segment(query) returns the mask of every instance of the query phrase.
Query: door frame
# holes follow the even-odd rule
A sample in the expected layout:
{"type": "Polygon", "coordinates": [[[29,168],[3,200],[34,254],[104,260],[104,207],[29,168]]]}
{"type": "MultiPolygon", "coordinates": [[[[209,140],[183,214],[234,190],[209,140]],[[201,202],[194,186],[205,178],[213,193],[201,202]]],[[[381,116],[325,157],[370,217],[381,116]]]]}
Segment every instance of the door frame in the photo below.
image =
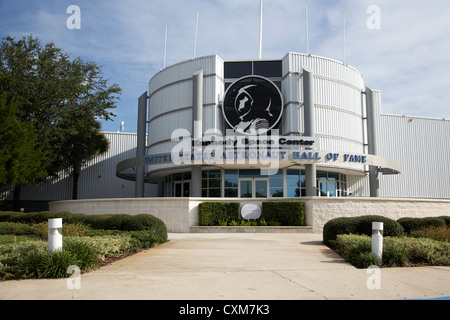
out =
{"type": "Polygon", "coordinates": [[[241,196],[241,182],[244,181],[249,181],[251,182],[252,196],[251,198],[256,198],[256,181],[265,181],[266,183],[266,197],[259,197],[262,198],[267,198],[269,193],[269,179],[267,178],[239,178],[238,181],[238,192],[239,198],[243,198],[241,196]]]}

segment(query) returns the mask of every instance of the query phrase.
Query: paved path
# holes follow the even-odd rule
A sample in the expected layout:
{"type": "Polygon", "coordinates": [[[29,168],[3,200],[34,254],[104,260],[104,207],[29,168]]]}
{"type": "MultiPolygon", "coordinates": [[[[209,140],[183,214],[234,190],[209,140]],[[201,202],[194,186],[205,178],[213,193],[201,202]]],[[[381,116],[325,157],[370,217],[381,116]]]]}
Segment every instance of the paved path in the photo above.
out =
{"type": "Polygon", "coordinates": [[[309,299],[313,300],[338,299],[426,299],[450,296],[450,267],[390,268],[370,272],[354,268],[321,243],[322,235],[314,234],[272,233],[240,233],[180,234],[170,233],[168,242],[159,246],[115,262],[98,270],[80,275],[80,289],[68,289],[67,279],[53,279],[10,281],[0,282],[0,300],[21,299],[46,300],[52,299],[67,300],[103,299],[224,300],[286,300],[309,299]],[[373,288],[378,282],[380,289],[373,288]]]}

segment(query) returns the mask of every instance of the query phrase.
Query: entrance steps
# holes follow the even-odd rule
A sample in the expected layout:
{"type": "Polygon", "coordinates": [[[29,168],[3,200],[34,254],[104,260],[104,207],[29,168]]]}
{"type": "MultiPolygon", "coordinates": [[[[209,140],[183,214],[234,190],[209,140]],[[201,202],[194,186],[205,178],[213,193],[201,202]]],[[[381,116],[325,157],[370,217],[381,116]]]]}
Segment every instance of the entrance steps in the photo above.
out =
{"type": "Polygon", "coordinates": [[[190,233],[313,233],[313,226],[190,226],[190,233]]]}

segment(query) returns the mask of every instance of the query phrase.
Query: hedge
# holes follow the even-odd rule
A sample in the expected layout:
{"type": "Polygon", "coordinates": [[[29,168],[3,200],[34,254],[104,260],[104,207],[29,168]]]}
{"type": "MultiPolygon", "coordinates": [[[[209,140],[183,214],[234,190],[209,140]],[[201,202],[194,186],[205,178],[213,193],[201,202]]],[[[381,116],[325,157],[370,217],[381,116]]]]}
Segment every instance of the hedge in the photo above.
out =
{"type": "Polygon", "coordinates": [[[128,231],[134,232],[139,231],[151,231],[157,243],[162,243],[167,241],[167,227],[162,220],[154,216],[147,214],[128,215],[126,214],[107,214],[97,215],[75,214],[68,212],[42,212],[32,213],[10,212],[0,212],[0,222],[15,222],[31,224],[35,223],[46,222],[52,218],[62,218],[63,222],[72,223],[80,223],[89,226],[94,229],[128,231]]]}
{"type": "MultiPolygon", "coordinates": [[[[263,201],[261,219],[268,221],[277,222],[277,224],[285,226],[302,226],[306,225],[306,221],[304,211],[304,201],[263,201]]],[[[224,221],[240,223],[243,219],[240,213],[240,204],[231,202],[219,202],[207,201],[199,204],[198,208],[199,212],[199,226],[215,226],[219,225],[219,221],[224,221]]]]}
{"type": "Polygon", "coordinates": [[[450,217],[428,217],[424,218],[401,218],[397,220],[402,226],[407,234],[411,233],[411,231],[415,231],[429,227],[433,226],[434,227],[439,227],[446,226],[448,220],[450,223],[450,217]]]}
{"type": "Polygon", "coordinates": [[[344,217],[332,219],[325,224],[323,230],[323,243],[328,246],[332,245],[339,234],[354,234],[371,236],[372,232],[372,222],[383,222],[384,225],[383,236],[400,236],[404,234],[404,230],[401,224],[394,220],[382,216],[372,215],[367,216],[351,217],[344,217]]]}
{"type": "Polygon", "coordinates": [[[283,226],[305,226],[306,222],[304,210],[304,201],[266,201],[262,203],[262,218],[268,221],[278,221],[283,226]]]}
{"type": "MultiPolygon", "coordinates": [[[[407,237],[384,237],[382,260],[381,267],[400,267],[417,264],[438,265],[448,266],[450,263],[449,253],[450,249],[450,243],[437,241],[423,238],[419,239],[407,237]]],[[[359,268],[366,268],[372,265],[379,265],[379,263],[371,253],[371,237],[364,235],[338,235],[336,242],[336,248],[348,262],[359,268]]]]}
{"type": "Polygon", "coordinates": [[[199,226],[213,226],[219,224],[219,220],[227,221],[238,221],[242,220],[240,213],[240,204],[231,202],[210,202],[209,201],[200,203],[198,207],[199,217],[199,226]]]}

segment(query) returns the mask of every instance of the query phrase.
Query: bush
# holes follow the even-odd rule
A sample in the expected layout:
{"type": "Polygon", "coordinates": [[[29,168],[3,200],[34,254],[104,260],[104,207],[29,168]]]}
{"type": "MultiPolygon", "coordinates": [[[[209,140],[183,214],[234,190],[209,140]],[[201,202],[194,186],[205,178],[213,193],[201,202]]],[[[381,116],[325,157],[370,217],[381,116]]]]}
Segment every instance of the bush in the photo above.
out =
{"type": "Polygon", "coordinates": [[[418,230],[432,226],[437,227],[447,226],[446,220],[439,218],[425,217],[427,218],[401,218],[397,220],[402,226],[407,234],[411,233],[413,231],[418,230]]]}
{"type": "MultiPolygon", "coordinates": [[[[32,213],[10,212],[0,212],[0,234],[5,234],[7,228],[11,228],[11,225],[3,225],[3,222],[13,222],[21,224],[15,227],[17,231],[24,234],[33,234],[41,236],[46,236],[48,219],[53,218],[63,218],[63,235],[78,236],[82,236],[88,234],[87,226],[93,229],[101,230],[137,231],[154,230],[154,238],[162,242],[167,241],[167,227],[162,220],[154,216],[147,214],[130,215],[124,214],[108,214],[96,215],[74,214],[67,212],[44,212],[32,213]],[[31,233],[30,233],[29,228],[26,224],[33,224],[31,233]]],[[[223,206],[228,215],[234,210],[236,204],[227,203],[223,206]]],[[[237,215],[239,213],[237,208],[237,215]]]]}
{"type": "Polygon", "coordinates": [[[394,220],[382,216],[370,215],[371,216],[349,217],[343,217],[330,220],[324,225],[323,232],[323,243],[328,246],[332,246],[338,235],[343,234],[351,234],[372,236],[372,222],[383,222],[384,226],[383,236],[400,236],[404,233],[403,228],[399,223],[394,220]]]}
{"type": "Polygon", "coordinates": [[[396,245],[400,247],[404,250],[408,260],[408,263],[417,264],[423,264],[421,263],[436,265],[443,265],[447,266],[450,265],[450,243],[442,242],[424,238],[417,238],[403,237],[397,238],[394,237],[385,239],[385,246],[396,245]]]}
{"type": "Polygon", "coordinates": [[[432,226],[417,230],[412,230],[410,234],[410,236],[418,238],[428,238],[439,241],[445,241],[450,242],[450,225],[445,225],[447,226],[437,227],[432,226]]]}
{"type": "Polygon", "coordinates": [[[372,236],[372,222],[383,222],[383,236],[400,236],[404,235],[404,230],[402,226],[396,221],[392,219],[381,216],[373,215],[364,216],[358,217],[359,222],[358,225],[358,233],[372,236]]]}
{"type": "Polygon", "coordinates": [[[328,246],[333,246],[333,242],[336,240],[338,235],[345,234],[357,234],[358,224],[359,220],[353,218],[340,217],[342,218],[336,218],[329,221],[324,225],[323,230],[323,243],[328,246]]]}
{"type": "Polygon", "coordinates": [[[239,221],[242,219],[239,211],[240,207],[240,203],[220,202],[210,202],[209,201],[200,203],[198,207],[199,217],[199,226],[210,226],[219,225],[219,219],[223,224],[223,221],[230,221],[234,220],[239,221]]]}
{"type": "Polygon", "coordinates": [[[441,217],[437,217],[445,221],[448,227],[449,225],[450,227],[450,216],[439,216],[441,217]]]}
{"type": "Polygon", "coordinates": [[[402,267],[406,265],[409,261],[407,251],[403,246],[398,243],[394,242],[387,240],[389,241],[384,241],[383,247],[382,258],[382,264],[386,266],[393,267],[402,267]]]}
{"type": "Polygon", "coordinates": [[[262,204],[262,217],[268,221],[272,220],[279,221],[281,226],[305,226],[306,222],[304,210],[304,201],[264,201],[262,204]]]}
{"type": "Polygon", "coordinates": [[[96,267],[99,261],[109,257],[131,252],[139,248],[148,248],[167,241],[167,228],[163,221],[158,218],[148,214],[128,215],[87,215],[66,213],[58,214],[48,212],[27,214],[15,213],[0,213],[0,220],[9,222],[0,222],[0,234],[29,234],[43,237],[48,235],[48,218],[63,217],[63,249],[50,255],[47,248],[47,242],[42,240],[29,238],[26,242],[16,241],[16,237],[10,237],[15,241],[1,242],[0,247],[0,279],[43,278],[55,278],[68,277],[67,268],[73,264],[83,270],[88,270],[96,267]],[[112,228],[105,231],[104,228],[112,228]]]}
{"type": "Polygon", "coordinates": [[[370,237],[366,236],[361,236],[349,234],[344,235],[338,235],[336,241],[336,248],[343,256],[345,260],[353,265],[358,268],[367,268],[373,265],[379,266],[381,264],[376,257],[371,254],[371,241],[370,237]]]}
{"type": "MultiPolygon", "coordinates": [[[[422,239],[405,237],[385,237],[383,243],[382,261],[381,266],[386,267],[399,267],[418,264],[439,265],[447,266],[450,265],[450,244],[423,238],[422,239]]],[[[347,261],[358,268],[366,268],[372,265],[381,265],[371,253],[371,237],[364,235],[341,234],[336,237],[335,244],[335,248],[344,258],[347,261]]]]}

